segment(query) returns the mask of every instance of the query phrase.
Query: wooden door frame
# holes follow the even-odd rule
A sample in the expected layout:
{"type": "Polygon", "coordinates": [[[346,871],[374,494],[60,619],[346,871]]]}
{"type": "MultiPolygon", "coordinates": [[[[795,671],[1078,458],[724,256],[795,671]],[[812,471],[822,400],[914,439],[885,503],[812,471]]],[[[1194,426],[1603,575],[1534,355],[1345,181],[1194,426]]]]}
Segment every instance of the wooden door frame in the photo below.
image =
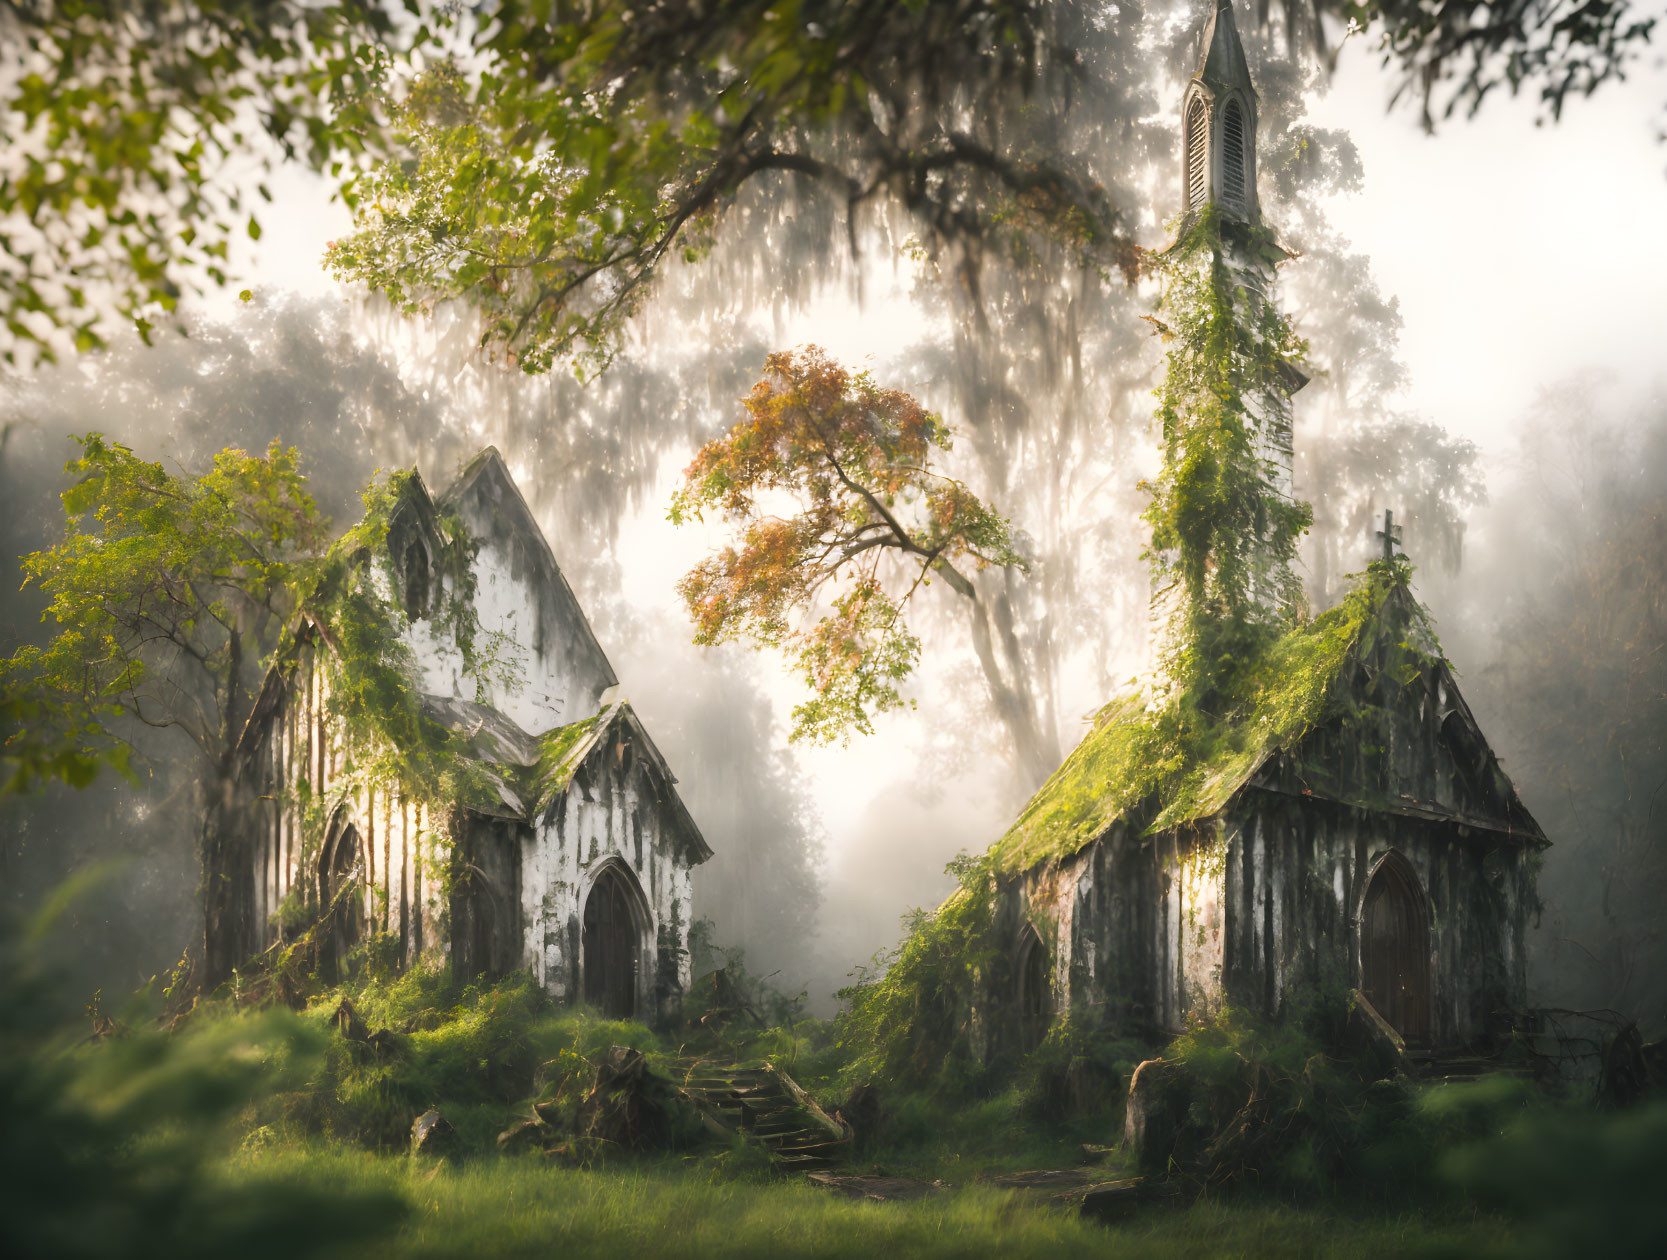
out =
{"type": "Polygon", "coordinates": [[[1425,981],[1427,1041],[1433,1045],[1438,1039],[1435,1005],[1436,987],[1433,926],[1434,920],[1429,894],[1411,861],[1396,847],[1390,846],[1372,860],[1361,883],[1354,916],[1354,972],[1356,989],[1365,994],[1365,936],[1367,907],[1373,885],[1386,866],[1397,873],[1409,886],[1422,928],[1425,981]]]}

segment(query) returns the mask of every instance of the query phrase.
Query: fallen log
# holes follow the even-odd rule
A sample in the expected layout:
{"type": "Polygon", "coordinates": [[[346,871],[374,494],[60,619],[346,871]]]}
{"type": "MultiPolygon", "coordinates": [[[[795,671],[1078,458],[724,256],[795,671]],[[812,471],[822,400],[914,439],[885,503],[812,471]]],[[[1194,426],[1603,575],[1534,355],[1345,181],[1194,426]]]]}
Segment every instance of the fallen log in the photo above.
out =
{"type": "Polygon", "coordinates": [[[846,1142],[853,1136],[850,1126],[827,1115],[814,1100],[790,1076],[767,1061],[763,1069],[778,1085],[787,1096],[807,1115],[814,1126],[822,1130],[835,1142],[846,1142]]]}

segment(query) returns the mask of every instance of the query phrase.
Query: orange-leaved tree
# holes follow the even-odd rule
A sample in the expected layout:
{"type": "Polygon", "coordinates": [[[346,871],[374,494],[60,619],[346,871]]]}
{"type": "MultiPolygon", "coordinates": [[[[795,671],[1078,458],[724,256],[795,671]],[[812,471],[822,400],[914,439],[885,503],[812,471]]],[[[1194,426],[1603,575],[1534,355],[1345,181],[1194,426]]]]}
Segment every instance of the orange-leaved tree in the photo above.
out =
{"type": "Polygon", "coordinates": [[[933,468],[934,459],[951,445],[944,421],[905,392],[880,387],[867,372],[852,373],[814,346],[770,355],[762,378],[745,400],[743,421],[696,454],[669,514],[677,524],[716,511],[735,525],[737,538],[696,565],[678,584],[702,645],[739,640],[782,650],[802,673],[811,696],[795,708],[793,738],[825,742],[872,731],[871,716],[903,705],[900,687],[919,662],[920,642],[907,623],[915,594],[937,577],[972,607],[975,645],[988,652],[990,629],[969,571],[988,566],[1024,566],[1006,521],[959,481],[933,468]]]}

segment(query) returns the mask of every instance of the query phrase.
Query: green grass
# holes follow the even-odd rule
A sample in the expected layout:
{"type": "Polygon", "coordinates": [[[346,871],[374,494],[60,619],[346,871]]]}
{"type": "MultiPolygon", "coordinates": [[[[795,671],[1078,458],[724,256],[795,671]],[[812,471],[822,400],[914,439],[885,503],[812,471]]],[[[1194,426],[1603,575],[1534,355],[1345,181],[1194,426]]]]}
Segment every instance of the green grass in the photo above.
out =
{"type": "Polygon", "coordinates": [[[588,1169],[555,1168],[531,1159],[488,1158],[455,1166],[341,1148],[309,1148],[240,1155],[226,1175],[287,1181],[312,1190],[396,1191],[412,1205],[404,1224],[378,1245],[354,1248],[358,1257],[545,1257],[563,1254],[643,1260],[656,1256],[821,1257],[1014,1255],[1152,1257],[1190,1256],[1373,1257],[1419,1254],[1476,1254],[1509,1238],[1499,1218],[1471,1214],[1358,1214],[1233,1202],[1205,1202],[1182,1208],[1152,1207],[1130,1224],[1109,1227],[992,1187],[967,1183],[914,1203],[848,1201],[800,1180],[730,1175],[712,1159],[649,1160],[588,1169]]]}

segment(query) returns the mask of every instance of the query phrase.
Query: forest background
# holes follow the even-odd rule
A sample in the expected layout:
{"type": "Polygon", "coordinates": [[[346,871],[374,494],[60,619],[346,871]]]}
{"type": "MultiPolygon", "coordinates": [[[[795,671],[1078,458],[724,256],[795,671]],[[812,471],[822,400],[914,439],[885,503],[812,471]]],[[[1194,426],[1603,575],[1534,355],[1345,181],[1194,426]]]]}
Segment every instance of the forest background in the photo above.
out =
{"type": "MultiPolygon", "coordinates": [[[[785,175],[747,189],[707,258],[670,268],[605,375],[528,377],[477,356],[472,317],[451,310],[414,322],[326,276],[317,259],[349,226],[318,176],[280,166],[261,235],[227,261],[244,283],[181,306],[190,334],[118,339],[106,351],[7,368],[0,380],[0,540],[18,556],[50,543],[69,435],[95,429],[194,472],[221,446],[297,445],[320,505],[344,528],[373,469],[417,465],[436,487],[487,442],[504,451],[632,699],[644,713],[717,855],[696,883],[716,938],[824,1011],[849,971],[896,941],[899,915],[948,891],[947,859],[986,846],[1083,730],[1083,719],[1145,663],[1147,615],[1141,480],[1157,467],[1151,412],[1163,351],[1142,320],[1155,294],[1041,254],[985,270],[980,307],[919,248],[903,215],[877,206],[850,233],[836,207],[785,175]],[[787,747],[787,713],[798,695],[776,661],[736,649],[694,649],[673,585],[714,539],[664,520],[672,490],[695,448],[731,425],[768,352],[813,341],[940,410],[958,435],[951,467],[1016,526],[1030,569],[982,574],[984,598],[1012,619],[1014,648],[991,668],[975,659],[963,611],[947,596],[921,606],[926,665],[911,692],[917,704],[846,747],[787,747]],[[997,716],[994,696],[1022,696],[1023,722],[997,716]]],[[[1306,49],[1244,22],[1260,103],[1264,213],[1298,257],[1284,272],[1283,296],[1320,369],[1297,401],[1298,488],[1317,513],[1304,553],[1310,604],[1324,609],[1372,552],[1374,520],[1391,507],[1469,701],[1553,841],[1540,887],[1546,906],[1534,933],[1536,1002],[1634,1011],[1656,1032],[1667,1011],[1667,938],[1658,909],[1667,886],[1667,407],[1654,355],[1667,319],[1667,265],[1659,55],[1541,128],[1533,101],[1502,98],[1423,137],[1412,112],[1383,112],[1394,81],[1356,40],[1329,79],[1306,49]]],[[[138,792],[115,778],[9,805],[0,887],[14,907],[30,906],[69,869],[101,856],[133,858],[122,876],[71,909],[77,983],[121,993],[174,963],[195,915],[196,792],[181,751],[158,738],[138,792]]],[[[1083,45],[1095,94],[1077,103],[1050,141],[1085,158],[1147,248],[1161,245],[1178,186],[1178,99],[1201,17],[1190,5],[1127,8],[1083,45]]],[[[39,594],[5,585],[3,647],[41,635],[39,594]]]]}

